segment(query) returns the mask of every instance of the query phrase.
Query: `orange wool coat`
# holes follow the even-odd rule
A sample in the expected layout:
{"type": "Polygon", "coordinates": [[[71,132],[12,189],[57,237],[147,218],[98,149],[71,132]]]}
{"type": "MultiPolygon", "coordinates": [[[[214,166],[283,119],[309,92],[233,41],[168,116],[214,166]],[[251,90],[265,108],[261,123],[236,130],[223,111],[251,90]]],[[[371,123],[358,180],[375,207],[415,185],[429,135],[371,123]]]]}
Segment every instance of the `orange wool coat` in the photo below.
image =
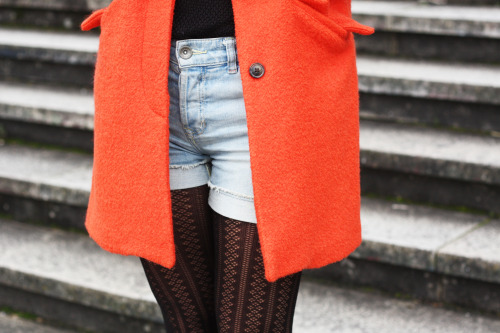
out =
{"type": "MultiPolygon", "coordinates": [[[[246,109],[252,177],[258,231],[267,281],[272,282],[283,276],[308,268],[318,268],[345,258],[361,244],[360,203],[359,119],[359,97],[354,34],[370,35],[375,31],[372,27],[361,24],[351,18],[351,0],[232,0],[236,40],[246,109]],[[264,66],[265,72],[261,78],[251,77],[249,67],[257,62],[264,66]]],[[[114,0],[109,6],[94,11],[81,24],[82,31],[101,26],[101,31],[94,76],[95,121],[93,174],[85,224],[91,238],[102,248],[112,253],[140,256],[169,268],[175,264],[175,253],[169,180],[169,97],[167,88],[169,56],[174,0],[114,0]]]]}

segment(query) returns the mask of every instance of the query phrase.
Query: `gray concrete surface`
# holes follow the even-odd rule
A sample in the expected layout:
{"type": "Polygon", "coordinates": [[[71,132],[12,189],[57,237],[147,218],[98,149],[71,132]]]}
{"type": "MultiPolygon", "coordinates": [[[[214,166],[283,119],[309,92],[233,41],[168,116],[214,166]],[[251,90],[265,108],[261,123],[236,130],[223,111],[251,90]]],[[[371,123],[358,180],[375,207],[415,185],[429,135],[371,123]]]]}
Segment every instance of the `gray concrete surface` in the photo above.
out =
{"type": "Polygon", "coordinates": [[[440,249],[437,258],[437,270],[450,274],[465,276],[473,279],[479,277],[483,280],[500,282],[500,220],[493,220],[477,226],[458,239],[445,245],[440,249]]]}
{"type": "MultiPolygon", "coordinates": [[[[101,249],[89,238],[81,235],[4,220],[0,220],[0,283],[72,302],[76,302],[100,309],[157,321],[161,319],[160,311],[149,288],[138,258],[134,256],[123,256],[110,253],[101,249]]],[[[414,300],[400,300],[375,292],[363,292],[333,285],[321,284],[306,276],[302,281],[299,292],[294,323],[294,331],[299,333],[356,332],[416,332],[420,333],[435,332],[500,332],[500,319],[475,313],[442,309],[420,303],[414,300]]]]}
{"type": "Polygon", "coordinates": [[[485,317],[478,314],[466,312],[458,312],[423,304],[414,300],[405,300],[389,298],[381,294],[357,291],[339,287],[319,284],[303,279],[300,286],[294,322],[294,333],[373,333],[377,332],[392,333],[487,333],[500,333],[500,318],[485,317]]]}
{"type": "MultiPolygon", "coordinates": [[[[382,57],[358,55],[357,60],[360,91],[378,93],[442,99],[471,102],[479,102],[493,104],[500,104],[500,70],[498,66],[478,64],[457,64],[446,62],[415,60],[389,59],[382,57]]],[[[64,65],[79,64],[92,66],[95,59],[95,54],[98,50],[99,40],[98,36],[72,32],[49,32],[8,28],[0,28],[0,47],[9,58],[20,60],[25,58],[50,61],[64,65]]]]}
{"type": "Polygon", "coordinates": [[[40,48],[54,50],[68,50],[80,52],[96,52],[99,42],[99,38],[94,35],[89,34],[59,31],[48,31],[28,30],[8,27],[0,27],[0,45],[18,46],[34,48],[40,48]]]}
{"type": "Polygon", "coordinates": [[[0,312],[0,332],[3,333],[70,333],[74,331],[59,329],[55,328],[38,323],[34,321],[21,318],[15,315],[7,314],[3,312],[0,312]]]}
{"type": "MultiPolygon", "coordinates": [[[[398,124],[387,124],[370,121],[362,121],[360,133],[361,161],[363,165],[378,168],[378,167],[405,172],[491,184],[500,184],[500,154],[491,153],[500,150],[500,138],[490,137],[461,133],[446,132],[429,128],[419,128],[398,124]]],[[[70,200],[73,204],[86,205],[90,185],[92,157],[89,155],[21,146],[3,145],[0,149],[0,185],[4,190],[40,198],[66,202],[70,200]]]]}
{"type": "Polygon", "coordinates": [[[22,84],[15,82],[0,82],[0,115],[2,119],[10,119],[33,123],[40,123],[70,128],[88,129],[91,130],[94,128],[94,102],[92,91],[84,89],[80,90],[47,86],[38,84],[22,84]]]}
{"type": "Polygon", "coordinates": [[[14,6],[22,8],[34,8],[50,10],[86,10],[88,11],[104,7],[110,4],[112,0],[46,0],[0,0],[0,5],[9,6],[14,6]]]}
{"type": "Polygon", "coordinates": [[[77,153],[60,150],[36,148],[20,145],[0,145],[0,191],[48,201],[62,202],[69,204],[84,206],[87,204],[91,185],[92,167],[93,160],[90,154],[77,153]]]}
{"type": "Polygon", "coordinates": [[[396,59],[389,59],[385,57],[371,56],[357,56],[357,66],[359,78],[359,89],[363,92],[380,93],[427,98],[472,102],[481,102],[491,104],[500,104],[500,67],[492,65],[474,64],[457,64],[441,61],[396,59]]]}
{"type": "MultiPolygon", "coordinates": [[[[350,256],[357,258],[370,258],[377,261],[436,272],[440,272],[434,261],[441,256],[440,249],[448,244],[453,244],[454,241],[475,230],[486,218],[482,216],[442,210],[430,207],[386,202],[363,197],[361,207],[361,214],[363,243],[350,256]]],[[[500,245],[496,242],[488,242],[482,245],[484,251],[492,254],[484,259],[489,264],[488,275],[493,274],[497,271],[496,263],[500,263],[500,245]]],[[[465,260],[465,258],[476,259],[476,255],[472,256],[466,251],[459,252],[458,249],[450,248],[449,252],[453,251],[456,255],[465,260]]],[[[475,272],[476,278],[481,279],[479,272],[475,272]]],[[[500,277],[494,281],[500,283],[500,277]]]]}
{"type": "Polygon", "coordinates": [[[500,138],[496,137],[472,134],[460,132],[444,131],[439,129],[413,126],[405,124],[396,124],[365,120],[361,122],[360,136],[361,158],[362,165],[419,174],[448,178],[473,181],[481,183],[500,184],[500,138]]]}
{"type": "Polygon", "coordinates": [[[431,34],[442,34],[460,36],[470,36],[494,38],[500,38],[500,7],[494,7],[485,5],[481,6],[440,6],[414,1],[352,1],[352,14],[364,24],[372,26],[376,29],[393,31],[426,33],[431,34]]]}

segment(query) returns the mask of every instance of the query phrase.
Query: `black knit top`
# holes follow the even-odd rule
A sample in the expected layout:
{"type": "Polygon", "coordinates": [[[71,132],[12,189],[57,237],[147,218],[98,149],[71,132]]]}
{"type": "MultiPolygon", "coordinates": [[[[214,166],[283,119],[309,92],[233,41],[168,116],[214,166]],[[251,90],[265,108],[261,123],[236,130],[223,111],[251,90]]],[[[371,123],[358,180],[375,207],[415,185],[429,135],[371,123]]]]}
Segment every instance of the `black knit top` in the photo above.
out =
{"type": "Polygon", "coordinates": [[[172,37],[174,39],[206,38],[230,36],[235,36],[234,20],[231,0],[175,0],[174,14],[173,18],[172,37]]]}

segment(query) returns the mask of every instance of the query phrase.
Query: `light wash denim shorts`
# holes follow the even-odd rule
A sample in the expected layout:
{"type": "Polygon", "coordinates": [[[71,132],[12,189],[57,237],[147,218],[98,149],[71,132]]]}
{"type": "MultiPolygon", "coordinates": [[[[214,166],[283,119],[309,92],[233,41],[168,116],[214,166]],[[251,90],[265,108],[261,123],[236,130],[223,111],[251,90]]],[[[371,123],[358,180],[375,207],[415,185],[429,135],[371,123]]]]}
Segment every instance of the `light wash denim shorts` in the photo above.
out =
{"type": "Polygon", "coordinates": [[[235,36],[211,38],[172,40],[171,44],[168,80],[168,89],[170,97],[169,124],[169,158],[170,190],[189,188],[207,184],[210,189],[208,203],[213,210],[222,215],[237,220],[256,223],[251,175],[246,112],[244,103],[240,70],[237,54],[235,36]]]}

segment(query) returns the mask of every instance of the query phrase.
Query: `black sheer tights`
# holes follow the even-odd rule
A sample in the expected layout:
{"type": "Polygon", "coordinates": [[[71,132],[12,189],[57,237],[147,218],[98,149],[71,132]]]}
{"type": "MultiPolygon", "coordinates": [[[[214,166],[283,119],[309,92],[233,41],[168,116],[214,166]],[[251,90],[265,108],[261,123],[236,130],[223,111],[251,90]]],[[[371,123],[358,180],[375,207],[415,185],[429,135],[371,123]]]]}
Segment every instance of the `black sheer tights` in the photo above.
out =
{"type": "Polygon", "coordinates": [[[265,279],[262,257],[256,224],[227,218],[212,210],[208,205],[208,185],[171,191],[175,242],[176,246],[176,263],[173,268],[169,269],[140,257],[148,281],[162,312],[167,333],[189,333],[204,332],[237,333],[242,332],[261,333],[283,333],[291,332],[294,313],[301,275],[300,272],[283,277],[271,283],[265,279]]]}

